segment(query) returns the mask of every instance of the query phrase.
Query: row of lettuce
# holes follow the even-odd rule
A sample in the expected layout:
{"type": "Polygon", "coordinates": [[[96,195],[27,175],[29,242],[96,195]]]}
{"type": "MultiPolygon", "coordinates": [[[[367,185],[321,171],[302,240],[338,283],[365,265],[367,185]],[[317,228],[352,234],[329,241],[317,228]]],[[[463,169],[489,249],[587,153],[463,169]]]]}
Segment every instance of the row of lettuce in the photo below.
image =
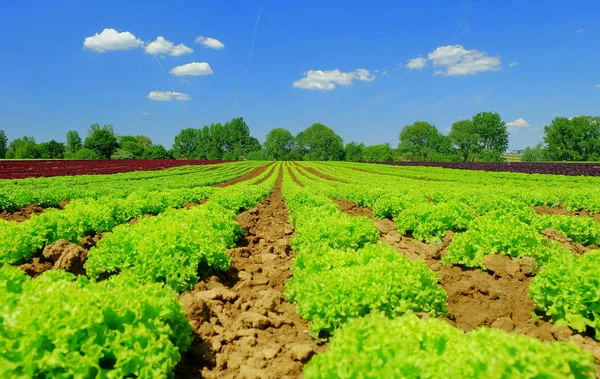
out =
{"type": "MultiPolygon", "coordinates": [[[[159,193],[130,194],[119,203],[114,197],[99,204],[88,198],[87,207],[97,206],[98,212],[85,214],[68,210],[78,208],[76,200],[73,206],[49,214],[66,213],[52,222],[32,221],[31,232],[44,226],[46,231],[33,237],[39,243],[48,244],[58,237],[74,240],[86,233],[107,231],[98,244],[90,250],[85,266],[88,276],[78,276],[59,270],[46,271],[36,279],[31,279],[18,269],[6,263],[18,264],[32,254],[31,250],[16,256],[2,251],[3,266],[0,270],[0,377],[22,378],[41,377],[100,377],[113,378],[130,377],[151,378],[171,376],[183,353],[189,349],[192,341],[190,325],[176,296],[180,292],[193,287],[200,277],[218,269],[227,269],[230,264],[228,249],[234,246],[243,231],[235,219],[237,212],[253,207],[272,191],[277,177],[274,166],[253,179],[223,188],[192,188],[188,190],[169,190],[159,193]],[[136,223],[124,223],[127,219],[154,212],[157,217],[144,217],[136,223]],[[178,208],[184,202],[207,200],[204,204],[188,208],[178,208]]],[[[3,223],[1,238],[4,244],[10,238],[3,223]]]]}
{"type": "Polygon", "coordinates": [[[581,257],[540,233],[551,227],[574,242],[587,246],[600,246],[600,222],[590,217],[538,214],[524,198],[517,198],[503,192],[503,186],[491,185],[479,196],[468,187],[457,186],[454,182],[438,182],[438,188],[428,190],[429,182],[401,179],[394,176],[368,174],[352,169],[323,170],[345,182],[335,182],[323,179],[302,168],[298,168],[299,177],[307,180],[306,184],[324,195],[341,198],[372,207],[374,215],[379,218],[388,217],[394,220],[400,233],[428,242],[438,242],[449,229],[457,233],[450,243],[442,260],[442,264],[452,264],[485,269],[484,257],[495,254],[503,254],[514,258],[533,257],[541,269],[530,285],[529,293],[539,309],[559,324],[567,325],[580,332],[592,327],[600,338],[600,316],[597,308],[600,301],[600,292],[594,289],[600,287],[600,250],[589,251],[581,257]],[[361,183],[378,183],[368,185],[361,183]]]}
{"type": "MultiPolygon", "coordinates": [[[[354,217],[344,214],[330,197],[342,198],[372,207],[379,216],[394,208],[389,193],[402,197],[405,207],[396,213],[384,215],[396,217],[400,229],[410,230],[398,217],[412,207],[440,206],[439,211],[426,213],[437,215],[438,230],[447,231],[442,219],[460,218],[457,213],[448,212],[451,203],[432,202],[428,194],[405,191],[396,177],[370,176],[367,182],[363,172],[338,166],[326,172],[345,182],[335,182],[323,179],[300,166],[292,165],[289,169],[303,186],[296,185],[289,174],[284,180],[284,196],[297,231],[293,245],[298,254],[293,271],[294,275],[286,287],[287,295],[297,306],[300,315],[310,322],[310,329],[314,336],[335,335],[327,352],[314,358],[306,367],[306,377],[537,377],[585,377],[595,370],[593,357],[574,345],[559,343],[546,343],[527,337],[484,328],[465,334],[436,319],[422,320],[409,313],[426,313],[432,316],[446,315],[446,292],[437,284],[440,278],[421,261],[411,261],[391,247],[378,242],[378,233],[372,221],[363,217],[354,217]],[[362,180],[352,181],[357,175],[362,180]]],[[[600,331],[597,318],[599,252],[590,252],[580,257],[554,244],[542,244],[546,249],[536,255],[544,265],[531,285],[530,294],[540,308],[559,323],[583,332],[589,326],[600,331]]],[[[484,217],[463,218],[461,230],[477,230],[477,226],[470,226],[484,217]]],[[[498,246],[496,250],[482,249],[485,254],[505,254],[523,256],[498,246]]],[[[523,237],[505,235],[511,241],[518,245],[523,237]]],[[[488,212],[503,208],[491,201],[488,212]]],[[[322,170],[325,165],[306,164],[302,165],[322,170]]],[[[459,255],[467,256],[473,252],[464,248],[459,255]]],[[[473,266],[483,266],[479,259],[473,266]]]]}
{"type": "Polygon", "coordinates": [[[167,189],[187,189],[227,181],[249,172],[265,164],[258,162],[237,162],[211,165],[197,166],[186,166],[158,171],[142,171],[118,174],[104,175],[88,175],[10,180],[0,180],[0,212],[5,211],[13,212],[33,203],[43,207],[57,207],[66,199],[72,200],[79,199],[95,199],[106,196],[119,197],[124,197],[133,192],[144,191],[161,191],[167,189]]]}

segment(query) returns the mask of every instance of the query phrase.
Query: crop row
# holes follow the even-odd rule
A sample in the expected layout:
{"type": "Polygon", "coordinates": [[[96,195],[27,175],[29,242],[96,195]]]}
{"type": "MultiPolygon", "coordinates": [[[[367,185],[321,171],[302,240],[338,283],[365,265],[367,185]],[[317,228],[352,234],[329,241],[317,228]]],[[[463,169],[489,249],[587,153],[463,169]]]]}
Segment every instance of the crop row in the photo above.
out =
{"type": "MultiPolygon", "coordinates": [[[[600,270],[588,262],[595,261],[596,252],[589,252],[579,259],[569,250],[543,236],[541,230],[553,228],[576,243],[594,246],[600,245],[600,223],[592,218],[560,215],[539,215],[525,203],[509,198],[496,189],[489,191],[486,197],[469,196],[459,192],[461,187],[448,185],[446,194],[436,194],[436,203],[421,193],[398,189],[399,185],[374,175],[370,182],[378,185],[365,185],[327,181],[300,168],[302,174],[298,176],[307,186],[324,195],[354,201],[373,208],[375,217],[388,217],[394,220],[400,233],[429,242],[438,242],[448,229],[457,232],[442,259],[442,264],[455,264],[486,269],[483,260],[487,255],[502,254],[516,258],[535,257],[538,266],[543,268],[534,279],[532,288],[538,285],[545,288],[561,288],[547,291],[547,297],[533,290],[530,294],[539,309],[560,325],[568,325],[580,332],[591,326],[600,338],[600,320],[597,309],[600,293],[588,290],[599,283],[600,270]],[[562,278],[557,284],[553,284],[559,277],[549,275],[559,266],[562,278]],[[565,266],[564,261],[572,263],[565,266]]],[[[353,183],[352,176],[365,174],[354,170],[338,170],[337,175],[353,183]]]]}
{"type": "Polygon", "coordinates": [[[110,174],[146,170],[159,170],[173,167],[216,164],[226,162],[215,160],[104,160],[49,160],[45,161],[41,160],[33,160],[19,161],[12,160],[8,161],[0,161],[0,179],[17,179],[35,177],[45,177],[75,175],[110,174]]]}
{"type": "MultiPolygon", "coordinates": [[[[185,209],[170,209],[155,217],[147,217],[134,224],[123,224],[106,233],[96,248],[91,249],[85,266],[91,279],[51,269],[32,281],[18,269],[5,265],[0,270],[0,297],[4,300],[0,311],[0,377],[105,377],[109,378],[132,377],[149,378],[170,376],[182,353],[188,350],[192,341],[191,328],[176,297],[177,292],[191,287],[202,275],[214,270],[228,268],[230,260],[226,252],[241,235],[241,229],[235,220],[236,212],[256,205],[273,189],[276,178],[273,167],[254,179],[223,188],[196,188],[209,199],[205,204],[185,209]],[[104,274],[110,279],[94,282],[99,274],[104,274]]],[[[153,207],[155,198],[137,198],[148,207],[153,207]]]]}
{"type": "Polygon", "coordinates": [[[436,167],[466,170],[479,170],[497,172],[508,172],[534,174],[544,174],[574,176],[600,176],[600,169],[596,164],[582,163],[540,163],[518,162],[387,162],[386,165],[413,166],[436,167]]]}
{"type": "MultiPolygon", "coordinates": [[[[364,306],[364,298],[357,304],[339,281],[361,282],[353,276],[339,274],[327,278],[338,297],[330,296],[331,304],[320,304],[312,310],[340,309],[346,314],[345,304],[373,315],[359,321],[352,321],[336,335],[328,352],[314,359],[306,368],[307,377],[352,377],[359,373],[373,372],[373,377],[383,376],[390,377],[407,376],[460,377],[500,377],[525,375],[518,367],[534,370],[541,376],[559,372],[569,378],[591,371],[593,367],[591,358],[576,348],[560,344],[543,344],[527,337],[510,335],[497,331],[484,329],[464,335],[436,320],[424,321],[409,317],[389,318],[407,312],[400,307],[395,309],[393,292],[382,309],[364,306]],[[440,341],[429,345],[417,344],[422,338],[440,341]],[[385,330],[397,330],[403,337],[394,333],[389,336],[385,330]],[[557,353],[570,358],[555,361],[557,353]],[[444,348],[461,345],[466,349],[444,348]],[[385,351],[375,356],[372,351],[385,351]],[[514,356],[514,351],[519,351],[517,360],[514,356]],[[376,314],[381,310],[386,317],[376,314]],[[473,356],[472,351],[482,352],[473,356]],[[399,311],[390,311],[387,306],[399,311]]],[[[598,284],[598,253],[590,252],[580,257],[554,244],[544,245],[537,230],[542,227],[572,225],[563,231],[586,242],[598,237],[596,223],[593,219],[592,230],[580,234],[579,225],[573,225],[580,218],[563,216],[556,219],[540,215],[536,222],[543,224],[526,236],[515,234],[514,220],[502,219],[527,208],[523,213],[535,218],[539,216],[532,210],[513,201],[508,203],[492,199],[485,205],[482,199],[479,211],[486,210],[487,216],[466,212],[459,204],[448,202],[431,203],[430,198],[418,193],[404,193],[405,197],[397,196],[404,191],[396,184],[386,185],[386,179],[373,174],[367,185],[348,183],[354,175],[360,176],[364,174],[355,170],[336,169],[337,178],[344,179],[347,183],[325,180],[301,167],[294,167],[295,176],[305,185],[297,188],[297,197],[317,197],[324,205],[332,196],[374,207],[375,214],[393,210],[401,232],[406,232],[425,223],[422,232],[429,236],[444,234],[449,225],[461,230],[489,230],[489,235],[474,244],[480,253],[491,254],[497,253],[510,254],[524,242],[533,241],[540,244],[536,257],[545,264],[532,283],[530,293],[540,310],[544,311],[560,325],[568,325],[579,331],[584,331],[586,327],[599,328],[595,307],[599,300],[597,291],[593,290],[598,284]],[[402,200],[402,207],[391,201],[390,193],[402,200]],[[505,233],[493,229],[493,225],[504,227],[505,233]],[[494,251],[490,238],[498,243],[494,251]]],[[[288,286],[295,291],[311,291],[311,299],[328,284],[321,282],[314,285],[295,286],[296,271],[303,271],[306,260],[318,262],[320,270],[328,270],[336,266],[339,259],[333,255],[328,259],[314,247],[309,251],[317,251],[318,258],[305,259],[300,247],[294,277],[288,286]]],[[[352,233],[327,234],[336,227],[317,224],[316,215],[327,214],[322,208],[310,210],[305,211],[314,218],[309,221],[312,235],[322,230],[323,241],[344,241],[341,237],[352,233]]],[[[472,255],[474,250],[457,248],[455,255],[463,259],[472,255]]],[[[340,224],[346,214],[336,214],[337,222],[329,219],[329,224],[340,224]]],[[[362,285],[377,288],[382,278],[362,285]]],[[[418,298],[429,298],[430,291],[412,295],[418,298]]],[[[357,272],[356,278],[369,275],[369,270],[357,272]]],[[[331,212],[339,212],[335,203],[330,204],[331,212]]],[[[443,263],[451,263],[450,249],[443,263]]],[[[410,293],[411,287],[403,286],[403,294],[410,293]]],[[[379,299],[368,291],[367,299],[379,299]]],[[[302,164],[309,167],[324,167],[316,164],[302,164]]],[[[382,269],[387,276],[395,276],[388,270],[382,269]]],[[[349,259],[361,260],[359,253],[349,259]]],[[[297,223],[297,239],[302,231],[297,223]]],[[[523,248],[523,256],[532,252],[523,248]]],[[[316,205],[305,200],[304,205],[316,205]]],[[[318,246],[318,237],[312,242],[318,246]]]]}
{"type": "Polygon", "coordinates": [[[30,204],[35,204],[45,207],[55,207],[65,200],[96,198],[104,196],[123,197],[135,191],[161,191],[167,189],[182,189],[210,185],[236,178],[262,165],[254,162],[249,163],[241,162],[212,166],[204,166],[188,168],[178,168],[157,173],[131,173],[119,175],[98,177],[90,176],[32,179],[13,181],[0,181],[0,210],[14,211],[30,204]]]}

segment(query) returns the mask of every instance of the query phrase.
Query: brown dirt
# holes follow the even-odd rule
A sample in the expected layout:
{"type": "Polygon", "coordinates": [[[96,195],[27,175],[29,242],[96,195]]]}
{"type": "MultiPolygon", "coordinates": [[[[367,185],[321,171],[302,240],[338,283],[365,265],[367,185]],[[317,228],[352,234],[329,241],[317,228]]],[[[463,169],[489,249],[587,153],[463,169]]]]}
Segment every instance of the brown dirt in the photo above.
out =
{"type": "Polygon", "coordinates": [[[568,237],[562,233],[552,228],[541,230],[541,234],[550,240],[558,242],[561,246],[572,251],[577,254],[584,254],[585,252],[597,249],[598,247],[594,245],[590,245],[586,246],[579,243],[574,243],[571,238],[568,237]]]}
{"type": "MultiPolygon", "coordinates": [[[[448,316],[443,319],[456,327],[466,331],[482,326],[486,326],[526,335],[545,341],[573,341],[594,354],[596,363],[600,364],[600,342],[587,335],[579,334],[567,327],[559,327],[544,319],[532,320],[532,315],[535,311],[535,303],[528,297],[528,288],[534,274],[534,258],[514,259],[501,255],[488,256],[484,261],[488,271],[452,265],[443,265],[440,261],[455,234],[449,230],[441,242],[436,244],[427,244],[399,234],[394,222],[388,219],[374,220],[374,224],[380,233],[380,241],[393,246],[412,260],[420,259],[425,261],[431,269],[441,277],[441,285],[448,293],[448,316]]],[[[355,216],[366,216],[373,219],[372,210],[344,200],[336,200],[343,212],[355,216]]]]}
{"type": "Polygon", "coordinates": [[[336,182],[341,182],[340,180],[333,178],[314,169],[309,167],[301,166],[303,168],[307,171],[323,179],[336,182]]]}
{"type": "Polygon", "coordinates": [[[220,188],[225,187],[243,182],[244,181],[252,179],[258,176],[269,168],[273,163],[272,163],[265,165],[258,168],[244,175],[234,179],[230,181],[220,183],[213,185],[213,187],[220,188]]]}
{"type": "Polygon", "coordinates": [[[295,183],[301,187],[304,187],[304,184],[301,183],[295,175],[293,171],[292,171],[290,167],[287,167],[288,172],[290,175],[292,179],[295,183]]]}
{"type": "Polygon", "coordinates": [[[180,298],[195,333],[195,342],[190,352],[186,354],[176,371],[176,378],[196,378],[201,376],[207,378],[294,378],[302,376],[302,366],[313,354],[325,350],[308,333],[308,327],[296,313],[296,308],[283,297],[284,285],[291,276],[290,269],[294,255],[290,246],[294,231],[287,219],[287,212],[281,193],[282,168],[280,169],[278,182],[274,191],[262,204],[237,216],[237,220],[244,227],[245,235],[235,248],[229,251],[232,257],[232,268],[226,272],[212,276],[197,284],[194,290],[183,293],[180,298]]]}
{"type": "Polygon", "coordinates": [[[9,212],[5,211],[0,214],[0,218],[9,221],[14,221],[21,222],[27,220],[34,214],[40,214],[44,212],[45,208],[33,204],[14,212],[9,212]]]}
{"type": "Polygon", "coordinates": [[[271,178],[274,173],[275,167],[275,165],[272,165],[269,173],[263,178],[256,183],[256,185],[262,184],[270,178],[271,178]]]}
{"type": "Polygon", "coordinates": [[[600,214],[593,214],[589,212],[584,210],[578,211],[572,212],[574,211],[569,211],[565,209],[561,206],[554,207],[542,206],[531,206],[535,211],[540,214],[557,215],[580,216],[589,217],[594,219],[600,222],[600,214]]]}
{"type": "Polygon", "coordinates": [[[43,251],[32,258],[31,262],[23,264],[19,266],[26,274],[35,278],[47,270],[64,270],[79,275],[86,275],[85,270],[83,266],[88,256],[88,250],[76,244],[71,243],[65,240],[59,240],[54,244],[46,246],[43,251]]]}

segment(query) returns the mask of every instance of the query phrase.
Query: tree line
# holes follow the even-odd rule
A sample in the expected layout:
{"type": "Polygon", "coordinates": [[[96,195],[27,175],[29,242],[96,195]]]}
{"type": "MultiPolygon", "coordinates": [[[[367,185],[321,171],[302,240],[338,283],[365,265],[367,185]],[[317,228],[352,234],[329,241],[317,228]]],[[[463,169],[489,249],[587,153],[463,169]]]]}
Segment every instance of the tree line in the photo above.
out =
{"type": "MultiPolygon", "coordinates": [[[[332,129],[320,123],[314,124],[296,135],[283,128],[277,128],[269,131],[263,144],[250,134],[250,128],[241,117],[222,124],[217,123],[198,128],[186,128],[176,135],[172,149],[168,150],[162,145],[154,144],[148,136],[119,136],[110,125],[90,125],[86,138],[82,139],[77,131],[68,131],[65,143],[54,141],[36,143],[34,137],[21,137],[8,142],[5,132],[0,130],[0,158],[18,159],[176,159],[243,160],[338,160],[372,162],[401,161],[502,161],[508,146],[508,129],[497,112],[481,112],[468,119],[455,122],[446,136],[433,125],[424,121],[418,121],[403,127],[399,134],[398,142],[394,148],[389,143],[367,146],[358,142],[344,143],[343,139],[332,129]]],[[[600,161],[600,117],[582,116],[568,119],[557,117],[544,130],[544,144],[525,149],[522,161],[600,161]]]]}

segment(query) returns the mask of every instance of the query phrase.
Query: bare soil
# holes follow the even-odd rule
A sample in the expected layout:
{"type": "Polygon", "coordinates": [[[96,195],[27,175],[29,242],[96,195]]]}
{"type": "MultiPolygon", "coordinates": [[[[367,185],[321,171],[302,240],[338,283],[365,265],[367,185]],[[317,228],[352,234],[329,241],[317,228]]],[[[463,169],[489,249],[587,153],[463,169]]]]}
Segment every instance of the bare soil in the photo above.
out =
{"type": "Polygon", "coordinates": [[[296,307],[283,297],[284,285],[291,276],[290,268],[294,254],[291,250],[291,242],[295,229],[288,223],[287,212],[281,193],[282,170],[280,170],[278,182],[272,194],[262,204],[237,216],[237,220],[244,228],[245,234],[236,247],[230,251],[232,258],[231,269],[206,278],[193,289],[182,294],[180,298],[194,331],[196,341],[177,368],[175,377],[186,378],[295,378],[302,376],[302,366],[314,354],[322,351],[326,348],[309,336],[307,324],[296,314],[296,307]]]}
{"type": "MultiPolygon", "coordinates": [[[[341,210],[352,216],[365,216],[371,218],[379,231],[381,242],[391,245],[412,260],[420,259],[426,262],[431,269],[441,277],[441,285],[448,293],[448,316],[443,319],[456,327],[466,331],[472,330],[480,326],[486,326],[526,335],[545,341],[573,341],[594,354],[596,363],[600,364],[600,341],[593,339],[590,335],[578,333],[567,327],[556,326],[542,317],[532,317],[536,310],[534,301],[528,297],[528,287],[535,274],[534,264],[535,260],[531,258],[515,259],[501,255],[493,255],[486,258],[484,262],[489,271],[452,265],[443,265],[440,261],[454,236],[453,231],[448,231],[442,242],[435,244],[427,244],[399,234],[395,223],[389,219],[375,220],[371,209],[343,200],[335,199],[341,210]]],[[[554,231],[561,236],[566,246],[569,242],[563,235],[554,231]]]]}
{"type": "Polygon", "coordinates": [[[64,240],[60,240],[53,244],[46,246],[41,253],[36,254],[30,262],[23,264],[19,266],[26,274],[34,278],[40,275],[47,270],[64,270],[77,275],[86,275],[85,270],[83,266],[88,257],[88,249],[76,244],[64,240]]]}
{"type": "Polygon", "coordinates": [[[225,187],[243,182],[244,181],[252,179],[258,176],[265,171],[274,164],[272,163],[260,167],[244,175],[234,179],[230,181],[220,183],[213,185],[213,187],[220,188],[225,187]]]}
{"type": "Polygon", "coordinates": [[[333,178],[314,169],[309,167],[301,166],[303,168],[307,171],[321,178],[332,181],[337,182],[341,182],[340,180],[333,178]]]}
{"type": "Polygon", "coordinates": [[[9,221],[14,221],[21,222],[29,219],[34,214],[41,214],[46,209],[37,205],[31,204],[26,207],[14,212],[9,212],[5,211],[0,214],[0,218],[9,221]]]}
{"type": "Polygon", "coordinates": [[[542,206],[533,206],[532,208],[539,214],[557,215],[580,216],[589,217],[594,219],[600,222],[600,214],[593,214],[589,212],[584,210],[573,212],[574,211],[569,211],[565,209],[561,206],[554,207],[542,206]]]}
{"type": "Polygon", "coordinates": [[[298,179],[294,173],[291,169],[290,167],[287,167],[288,172],[294,182],[301,187],[304,187],[304,183],[303,185],[298,179]]]}

